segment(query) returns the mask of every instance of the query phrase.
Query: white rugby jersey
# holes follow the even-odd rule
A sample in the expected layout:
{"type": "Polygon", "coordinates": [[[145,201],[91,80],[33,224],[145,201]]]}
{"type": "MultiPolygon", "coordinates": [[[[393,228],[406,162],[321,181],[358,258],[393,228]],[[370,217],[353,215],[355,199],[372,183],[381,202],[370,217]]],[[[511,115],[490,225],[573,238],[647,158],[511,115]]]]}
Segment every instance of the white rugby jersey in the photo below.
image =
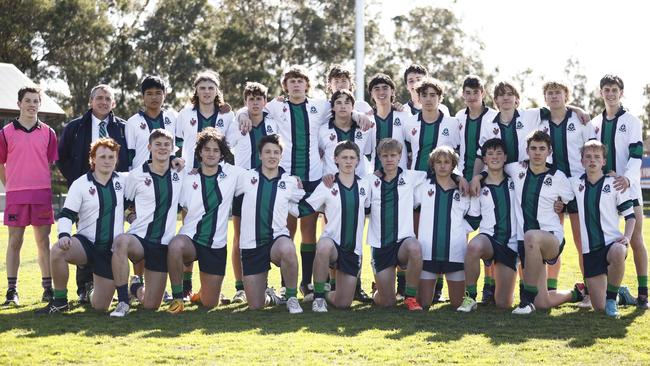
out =
{"type": "Polygon", "coordinates": [[[439,185],[434,176],[430,176],[420,185],[415,189],[415,205],[420,207],[418,240],[421,244],[423,260],[442,262],[464,263],[464,259],[467,246],[467,234],[473,230],[465,219],[470,209],[470,197],[462,196],[457,188],[446,190],[439,185]]]}
{"type": "Polygon", "coordinates": [[[356,177],[354,184],[348,188],[339,181],[337,175],[333,188],[328,188],[321,182],[312,194],[299,203],[300,216],[305,216],[320,211],[325,213],[327,222],[320,237],[331,238],[343,250],[355,253],[360,256],[362,255],[363,236],[365,223],[365,208],[370,207],[370,184],[367,179],[356,177]]]}
{"type": "Polygon", "coordinates": [[[136,218],[129,228],[128,233],[139,237],[154,244],[168,245],[176,231],[177,208],[185,172],[178,172],[170,167],[165,174],[161,176],[151,172],[149,164],[144,164],[137,168],[132,170],[127,178],[125,196],[126,200],[135,201],[136,218]]]}
{"type": "Polygon", "coordinates": [[[347,132],[342,130],[335,126],[333,120],[321,127],[319,133],[319,149],[323,151],[323,175],[330,174],[334,174],[338,172],[338,168],[334,161],[334,151],[338,143],[342,141],[353,141],[359,147],[360,153],[359,163],[356,169],[356,174],[360,176],[364,176],[370,172],[368,167],[369,163],[365,155],[371,154],[372,150],[371,146],[374,133],[374,127],[364,132],[353,122],[352,127],[347,132]]]}
{"type": "Polygon", "coordinates": [[[375,111],[374,118],[374,137],[371,146],[372,152],[371,163],[371,170],[374,171],[381,169],[381,163],[376,153],[376,147],[381,140],[385,138],[392,138],[402,143],[402,152],[399,164],[399,167],[403,169],[407,169],[407,149],[405,141],[404,129],[404,125],[408,120],[416,118],[408,112],[400,112],[392,108],[391,111],[385,119],[380,118],[375,111]]]}
{"type": "Polygon", "coordinates": [[[190,171],[194,168],[198,168],[200,163],[194,161],[194,156],[197,136],[199,132],[208,127],[213,127],[225,135],[232,124],[234,120],[234,112],[229,112],[222,115],[217,108],[212,116],[203,116],[198,109],[193,106],[187,106],[180,111],[177,118],[175,131],[176,143],[181,149],[181,156],[185,161],[186,170],[190,171]]]}
{"type": "Polygon", "coordinates": [[[162,110],[161,114],[156,119],[149,118],[144,112],[140,111],[127,120],[125,131],[125,136],[131,161],[130,168],[132,170],[139,167],[150,159],[150,153],[148,149],[149,137],[153,130],[159,128],[163,128],[171,133],[172,137],[175,135],[176,125],[176,115],[174,111],[170,110],[162,110]]]}
{"type": "Polygon", "coordinates": [[[103,185],[96,181],[91,171],[75,180],[70,187],[62,210],[57,223],[58,237],[71,235],[73,223],[77,222],[77,233],[83,236],[96,245],[103,246],[111,246],[114,237],[124,232],[124,195],[128,173],[114,173],[107,183],[103,185]]]}
{"type": "Polygon", "coordinates": [[[460,135],[460,142],[458,170],[463,177],[469,182],[473,177],[473,172],[475,160],[479,154],[476,153],[481,149],[479,143],[481,130],[483,125],[488,125],[492,123],[498,112],[492,108],[484,107],[482,113],[475,119],[469,118],[469,108],[459,111],[455,116],[459,123],[460,135]]]}
{"type": "Polygon", "coordinates": [[[327,117],[330,112],[330,103],[324,100],[306,99],[303,103],[293,104],[288,101],[282,102],[275,100],[270,101],[265,108],[278,125],[278,130],[284,145],[283,153],[280,165],[288,174],[298,176],[304,181],[314,181],[322,178],[322,164],[318,148],[319,127],[327,122],[327,117]]]}
{"type": "Polygon", "coordinates": [[[226,246],[229,215],[239,175],[243,173],[244,169],[225,163],[219,165],[218,172],[212,176],[205,176],[199,167],[198,173],[185,175],[179,200],[179,205],[188,210],[179,233],[187,236],[200,245],[216,249],[226,246]]]}
{"type": "Polygon", "coordinates": [[[367,114],[372,114],[373,110],[369,103],[363,100],[357,100],[356,102],[355,100],[354,110],[362,114],[369,115],[367,114]]]}
{"type": "Polygon", "coordinates": [[[398,169],[398,175],[389,182],[372,174],[368,175],[366,179],[370,182],[371,200],[371,206],[370,222],[367,237],[367,243],[371,246],[377,248],[390,246],[401,240],[411,237],[415,237],[413,222],[414,194],[417,187],[426,180],[426,172],[398,169]]]}
{"type": "Polygon", "coordinates": [[[489,235],[497,242],[502,245],[506,245],[515,252],[517,252],[517,200],[514,182],[511,178],[507,176],[499,185],[482,183],[481,189],[478,197],[472,197],[468,222],[472,223],[474,228],[476,221],[480,222],[479,233],[489,235]]]}
{"type": "Polygon", "coordinates": [[[405,141],[410,144],[412,155],[411,170],[425,171],[429,171],[428,161],[430,153],[438,146],[448,146],[457,151],[460,144],[460,126],[457,119],[445,115],[439,110],[439,118],[432,123],[428,123],[423,120],[421,113],[408,120],[404,126],[405,141]]]}
{"type": "Polygon", "coordinates": [[[541,119],[542,109],[537,108],[533,109],[519,109],[515,110],[513,118],[507,125],[500,122],[500,112],[495,116],[491,123],[486,123],[482,124],[479,140],[479,150],[477,154],[480,158],[480,147],[488,140],[494,138],[500,138],[504,143],[506,147],[507,160],[506,163],[520,162],[529,159],[526,150],[527,144],[526,139],[530,133],[539,129],[541,119]]]}
{"type": "Polygon", "coordinates": [[[552,154],[549,158],[552,167],[556,168],[564,173],[568,177],[580,177],[585,171],[582,165],[580,149],[589,139],[594,139],[596,135],[594,126],[590,123],[583,125],[576,113],[568,108],[564,118],[558,125],[550,120],[550,110],[541,121],[539,128],[551,137],[552,154]]]}
{"type": "Polygon", "coordinates": [[[243,134],[235,123],[228,130],[226,138],[235,158],[235,165],[245,169],[255,169],[262,165],[259,157],[258,144],[262,137],[274,134],[278,134],[278,129],[276,121],[265,112],[263,119],[258,126],[251,126],[251,130],[243,134]]]}
{"type": "Polygon", "coordinates": [[[246,171],[239,176],[235,196],[244,195],[243,200],[241,216],[242,225],[247,225],[246,229],[241,229],[240,240],[240,249],[251,249],[270,244],[281,235],[290,236],[287,227],[287,217],[289,213],[290,205],[298,203],[306,193],[303,189],[298,188],[296,178],[286,173],[281,168],[279,175],[272,179],[267,179],[258,168],[246,171]]]}
{"type": "MultiPolygon", "coordinates": [[[[412,100],[409,100],[405,106],[403,107],[413,115],[415,115],[420,114],[421,110],[420,108],[416,108],[412,100]]],[[[451,114],[447,106],[441,103],[438,108],[441,111],[446,115],[451,115],[451,114]]]]}
{"type": "Polygon", "coordinates": [[[617,113],[614,119],[610,121],[605,118],[606,111],[591,120],[596,130],[597,139],[607,146],[608,150],[604,170],[605,174],[611,171],[615,171],[619,175],[623,175],[629,179],[632,191],[631,198],[641,200],[640,173],[643,153],[642,132],[641,121],[621,107],[617,113]]]}
{"type": "Polygon", "coordinates": [[[575,197],[569,181],[561,171],[549,168],[547,172],[536,175],[529,170],[526,162],[506,164],[505,171],[514,181],[516,197],[517,235],[518,240],[524,240],[524,234],[529,230],[538,229],[553,233],[561,244],[564,238],[564,230],[558,214],[554,210],[554,204],[559,198],[565,205],[575,197]]]}
{"type": "Polygon", "coordinates": [[[582,242],[582,253],[586,254],[612,244],[623,236],[619,229],[619,215],[624,216],[626,220],[634,217],[633,204],[628,190],[622,193],[614,188],[614,178],[606,175],[593,184],[588,181],[585,173],[581,177],[571,177],[571,186],[576,196],[579,216],[582,242]]]}

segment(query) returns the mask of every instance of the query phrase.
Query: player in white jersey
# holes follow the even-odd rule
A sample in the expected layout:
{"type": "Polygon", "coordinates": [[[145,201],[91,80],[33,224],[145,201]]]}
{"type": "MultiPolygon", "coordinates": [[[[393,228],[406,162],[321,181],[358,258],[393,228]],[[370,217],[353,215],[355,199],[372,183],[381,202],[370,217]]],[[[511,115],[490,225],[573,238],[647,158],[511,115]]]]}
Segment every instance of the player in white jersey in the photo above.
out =
{"type": "Polygon", "coordinates": [[[184,178],[178,205],[183,209],[183,226],[169,244],[167,259],[173,299],[169,306],[168,312],[176,314],[184,310],[183,295],[183,265],[196,261],[199,262],[201,289],[192,300],[201,302],[204,307],[211,308],[217,305],[219,298],[226,265],[226,249],[229,215],[239,175],[245,170],[222,161],[227,158],[232,158],[230,150],[223,135],[213,127],[207,127],[198,134],[196,141],[196,160],[201,163],[197,173],[191,173],[184,178]]]}
{"type": "MultiPolygon", "coordinates": [[[[466,216],[470,208],[470,196],[462,196],[457,184],[451,176],[459,159],[455,151],[450,146],[439,146],[432,151],[428,160],[430,172],[425,182],[419,185],[415,190],[415,205],[420,206],[418,240],[422,247],[423,264],[418,293],[419,303],[426,309],[430,306],[432,301],[437,278],[446,277],[452,307],[457,307],[461,305],[465,285],[464,260],[467,243],[467,234],[473,230],[466,221],[466,216]]],[[[423,105],[426,109],[426,103],[422,97],[423,105]]]]}
{"type": "Polygon", "coordinates": [[[144,286],[136,278],[132,280],[130,291],[132,295],[137,297],[146,309],[157,309],[160,305],[165,287],[167,274],[167,254],[168,244],[175,233],[178,202],[184,175],[183,171],[178,172],[171,169],[170,155],[173,150],[173,136],[168,130],[156,129],[151,133],[149,147],[152,160],[129,173],[125,195],[126,200],[135,202],[136,219],[132,223],[127,233],[119,236],[114,240],[112,263],[113,274],[118,293],[118,304],[111,317],[125,317],[129,310],[129,301],[126,289],[129,272],[129,259],[134,263],[145,260],[144,278],[147,287],[145,292],[144,286]]]}
{"type": "MultiPolygon", "coordinates": [[[[456,309],[461,312],[470,312],[477,309],[477,282],[480,272],[480,260],[483,259],[493,271],[495,281],[493,285],[492,294],[496,306],[500,308],[511,308],[517,274],[517,225],[515,207],[516,199],[514,181],[504,173],[504,165],[507,158],[505,154],[505,147],[501,139],[493,138],[483,143],[481,155],[487,170],[487,175],[483,181],[480,195],[472,198],[468,221],[475,227],[480,225],[480,232],[469,243],[465,257],[465,295],[462,305],[456,309]]],[[[485,302],[485,289],[483,294],[485,302]]]]}
{"type": "Polygon", "coordinates": [[[370,174],[368,179],[371,183],[371,210],[367,241],[372,250],[372,264],[377,288],[373,296],[375,304],[385,307],[394,306],[396,301],[395,284],[395,270],[397,266],[407,267],[404,305],[411,311],[423,310],[416,297],[422,266],[422,253],[420,244],[415,237],[413,225],[414,192],[418,185],[422,184],[426,177],[426,172],[403,170],[399,165],[402,152],[402,143],[394,139],[387,138],[380,141],[376,151],[383,166],[379,173],[382,178],[370,174]]]}
{"type": "MultiPolygon", "coordinates": [[[[137,113],[127,120],[125,131],[125,136],[128,148],[130,163],[130,170],[138,168],[143,164],[150,159],[150,151],[148,150],[149,136],[154,129],[165,129],[174,135],[176,127],[176,115],[174,111],[163,109],[166,92],[166,84],[160,77],[147,75],[143,80],[141,84],[141,90],[143,98],[144,110],[137,113]]],[[[173,155],[173,151],[169,155],[173,155]]]]}
{"type": "Polygon", "coordinates": [[[283,150],[279,135],[270,135],[262,138],[258,146],[261,163],[260,167],[243,173],[237,183],[236,195],[243,195],[241,218],[243,222],[249,223],[252,227],[241,232],[240,245],[244,286],[249,309],[261,309],[270,299],[277,304],[279,299],[267,287],[268,271],[271,263],[279,266],[286,285],[286,306],[291,314],[301,313],[302,309],[297,300],[297,288],[298,266],[295,247],[287,227],[287,220],[290,204],[297,204],[305,194],[299,179],[286,173],[279,165],[283,150]]]}
{"type": "MultiPolygon", "coordinates": [[[[226,140],[233,150],[236,166],[246,169],[258,169],[261,164],[258,148],[259,141],[265,136],[279,133],[277,123],[264,109],[267,102],[267,87],[259,83],[249,82],[245,86],[243,95],[251,125],[250,130],[244,132],[236,128],[229,128],[226,140]]],[[[233,232],[233,246],[231,254],[231,262],[235,279],[235,294],[232,299],[232,303],[242,303],[246,301],[246,296],[244,291],[239,244],[240,232],[242,196],[234,197],[232,210],[233,232]]]]}
{"type": "Polygon", "coordinates": [[[588,141],[581,150],[582,162],[587,174],[571,177],[572,188],[576,196],[579,213],[579,218],[583,241],[581,250],[584,264],[584,273],[590,293],[591,303],[596,311],[605,311],[608,316],[617,317],[619,314],[617,308],[617,296],[623,278],[627,253],[627,247],[631,239],[635,223],[633,204],[628,191],[622,192],[614,188],[615,177],[604,175],[603,170],[607,148],[600,141],[588,141]],[[625,224],[624,235],[619,231],[619,215],[625,216],[625,224]]]}
{"type": "Polygon", "coordinates": [[[637,307],[644,309],[648,309],[648,256],[643,237],[643,202],[640,184],[640,172],[643,150],[641,122],[622,107],[621,100],[624,94],[624,84],[620,77],[613,75],[605,75],[600,82],[600,93],[606,106],[602,114],[598,115],[592,120],[597,132],[597,139],[607,146],[608,152],[604,169],[604,174],[615,174],[616,178],[614,186],[619,191],[631,190],[630,194],[634,204],[635,221],[635,227],[630,244],[633,253],[638,283],[638,290],[637,307]]]}
{"type": "Polygon", "coordinates": [[[198,168],[199,163],[194,161],[194,150],[198,133],[208,127],[214,127],[220,132],[225,135],[234,121],[234,114],[225,104],[221,90],[218,76],[215,72],[207,70],[200,73],[196,76],[193,84],[194,90],[194,94],[191,99],[192,105],[182,109],[177,116],[175,133],[176,139],[176,144],[181,150],[181,156],[186,162],[186,167],[187,171],[198,168]]]}
{"type": "Polygon", "coordinates": [[[328,219],[323,232],[318,242],[314,264],[314,301],[311,309],[316,312],[327,312],[327,302],[338,308],[348,308],[354,299],[358,274],[360,270],[365,217],[365,208],[369,207],[370,201],[370,188],[367,179],[358,177],[355,173],[355,169],[361,157],[359,147],[352,141],[346,140],[338,143],[333,152],[335,162],[339,169],[333,186],[329,187],[322,183],[317,187],[314,193],[300,202],[299,211],[300,216],[318,211],[323,211],[328,219]],[[329,267],[336,268],[336,290],[327,293],[325,288],[329,267]]]}
{"type": "Polygon", "coordinates": [[[552,151],[550,136],[542,131],[537,130],[527,138],[527,154],[530,158],[528,163],[513,163],[506,167],[506,171],[514,181],[516,196],[517,229],[518,249],[524,273],[522,299],[518,307],[513,310],[513,314],[530,314],[537,308],[551,308],[570,301],[576,302],[582,300],[584,287],[577,283],[573,291],[548,291],[545,264],[554,264],[562,252],[564,245],[564,231],[559,217],[554,210],[554,203],[559,199],[565,204],[574,198],[568,179],[561,171],[547,167],[546,162],[552,151]]]}
{"type": "Polygon", "coordinates": [[[359,148],[362,155],[358,163],[356,170],[357,176],[364,176],[370,172],[369,167],[369,163],[365,156],[370,154],[374,130],[372,128],[364,132],[352,119],[352,113],[355,103],[355,98],[351,91],[343,89],[335,92],[332,96],[330,102],[332,109],[332,117],[326,125],[321,126],[319,134],[319,148],[323,153],[323,175],[335,174],[338,170],[335,160],[334,150],[340,141],[350,141],[355,143],[359,148]]]}
{"type": "Polygon", "coordinates": [[[93,269],[94,290],[90,302],[94,309],[105,311],[110,306],[115,289],[111,266],[111,247],[114,237],[123,232],[125,173],[114,173],[120,145],[110,138],[100,138],[91,145],[89,154],[91,171],[75,180],[69,190],[57,224],[59,241],[51,248],[50,258],[52,277],[54,285],[54,297],[47,306],[36,311],[37,314],[52,314],[69,310],[67,296],[68,264],[84,265],[91,264],[93,269]],[[71,236],[73,223],[77,223],[77,233],[71,236]]]}
{"type": "MultiPolygon", "coordinates": [[[[422,109],[422,104],[419,98],[418,93],[415,88],[428,74],[428,70],[423,66],[419,64],[411,64],[404,72],[403,77],[404,83],[410,95],[410,99],[405,106],[412,115],[416,115],[420,113],[422,109]]],[[[447,106],[441,103],[439,109],[447,116],[451,115],[447,106]]]]}

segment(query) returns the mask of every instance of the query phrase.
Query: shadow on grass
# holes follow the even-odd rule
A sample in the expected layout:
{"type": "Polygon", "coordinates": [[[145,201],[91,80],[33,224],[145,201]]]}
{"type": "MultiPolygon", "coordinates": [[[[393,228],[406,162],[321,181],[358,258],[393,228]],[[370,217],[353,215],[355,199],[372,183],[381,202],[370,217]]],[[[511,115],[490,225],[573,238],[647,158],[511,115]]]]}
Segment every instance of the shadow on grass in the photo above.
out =
{"type": "Polygon", "coordinates": [[[565,306],[555,310],[551,313],[539,311],[529,316],[514,317],[509,311],[496,309],[492,307],[482,307],[476,312],[469,314],[458,314],[448,305],[438,306],[426,313],[408,313],[403,308],[383,309],[356,303],[350,311],[332,309],[326,314],[317,314],[310,311],[310,303],[303,303],[305,314],[289,315],[284,307],[268,308],[261,311],[247,311],[245,305],[233,305],[209,311],[193,305],[186,307],[186,312],[178,315],[170,315],[163,311],[156,312],[135,308],[126,319],[110,319],[107,314],[80,307],[75,308],[68,314],[58,314],[50,316],[38,316],[33,313],[34,305],[10,310],[0,309],[0,332],[19,331],[21,337],[36,338],[40,337],[80,333],[90,336],[105,336],[120,337],[138,333],[143,337],[175,337],[197,331],[207,335],[253,331],[263,335],[281,335],[302,331],[346,337],[355,337],[368,330],[390,332],[385,337],[397,340],[420,333],[432,333],[426,340],[432,342],[448,342],[458,340],[467,335],[481,335],[489,338],[493,345],[522,343],[532,339],[550,339],[567,341],[569,347],[581,348],[591,346],[600,339],[622,339],[626,337],[629,325],[644,312],[637,310],[624,309],[621,319],[610,319],[603,314],[580,310],[565,306]]]}

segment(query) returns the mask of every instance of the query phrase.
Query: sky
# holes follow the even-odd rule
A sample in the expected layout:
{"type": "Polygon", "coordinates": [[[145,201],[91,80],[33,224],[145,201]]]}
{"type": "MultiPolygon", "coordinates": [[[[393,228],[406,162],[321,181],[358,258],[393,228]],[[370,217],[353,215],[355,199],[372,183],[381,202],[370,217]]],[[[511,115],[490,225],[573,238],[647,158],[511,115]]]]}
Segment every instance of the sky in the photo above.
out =
{"type": "MultiPolygon", "coordinates": [[[[644,101],[642,94],[643,86],[650,83],[650,50],[647,39],[650,34],[648,15],[650,11],[650,2],[622,0],[615,1],[555,0],[536,1],[524,0],[437,0],[378,0],[382,7],[382,28],[387,33],[392,32],[391,17],[406,14],[415,7],[430,5],[449,8],[460,18],[463,29],[466,33],[478,36],[486,46],[481,57],[488,71],[498,66],[500,72],[496,79],[510,79],[519,72],[531,67],[535,74],[547,78],[564,78],[564,69],[568,58],[575,57],[579,60],[582,71],[588,78],[587,91],[598,88],[598,82],[605,73],[619,74],[625,84],[624,106],[637,115],[641,114],[644,101]]],[[[541,91],[532,98],[543,101],[541,91]]]]}

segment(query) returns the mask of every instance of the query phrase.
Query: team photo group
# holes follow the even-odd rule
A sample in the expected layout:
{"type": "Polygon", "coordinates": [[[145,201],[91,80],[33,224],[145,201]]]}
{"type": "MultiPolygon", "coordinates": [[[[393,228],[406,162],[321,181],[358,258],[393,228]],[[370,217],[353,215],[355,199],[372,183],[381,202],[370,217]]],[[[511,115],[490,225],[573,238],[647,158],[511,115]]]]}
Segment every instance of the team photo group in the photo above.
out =
{"type": "Polygon", "coordinates": [[[619,318],[619,304],[648,309],[648,258],[642,235],[643,205],[640,174],[643,151],[641,122],[623,107],[624,83],[618,75],[604,75],[599,84],[604,111],[586,111],[570,104],[571,86],[559,80],[546,81],[542,88],[544,107],[524,108],[517,86],[504,80],[488,86],[478,76],[468,75],[456,90],[447,90],[419,64],[407,66],[400,81],[381,73],[369,77],[365,85],[354,85],[352,71],[334,64],[325,76],[327,100],[310,97],[315,82],[303,66],[289,66],[281,76],[282,96],[269,95],[267,86],[251,81],[244,86],[241,101],[224,101],[218,74],[208,70],[195,75],[191,100],[180,112],[164,108],[168,86],[161,77],[149,75],[141,80],[142,109],[125,121],[112,113],[117,96],[111,87],[101,83],[90,90],[88,112],[66,124],[60,136],[38,118],[42,90],[28,85],[18,91],[19,116],[0,131],[0,179],[7,189],[4,221],[9,233],[6,264],[8,286],[4,307],[17,306],[20,253],[26,226],[33,226],[45,304],[36,314],[55,314],[71,310],[67,286],[72,268],[75,275],[78,300],[115,317],[125,317],[134,306],[180,314],[190,302],[209,308],[228,303],[246,303],[250,310],[282,305],[292,314],[302,313],[305,305],[315,312],[349,308],[356,301],[383,307],[402,306],[409,311],[428,311],[434,303],[448,301],[457,312],[479,311],[478,304],[512,310],[512,314],[523,315],[569,303],[619,318]],[[570,290],[557,288],[563,250],[577,250],[581,275],[570,290]],[[51,164],[61,172],[69,187],[64,206],[55,213],[52,207],[51,164]],[[634,297],[623,282],[626,259],[635,263],[638,293],[634,297]],[[443,103],[446,94],[460,94],[466,107],[452,114],[443,103]],[[282,285],[277,290],[267,284],[272,264],[280,269],[282,285]],[[373,268],[372,288],[362,289],[361,265],[373,268]],[[222,286],[225,275],[235,277],[234,297],[224,296],[222,286]],[[569,219],[575,248],[565,248],[564,219],[569,219]],[[410,92],[410,101],[395,100],[400,82],[410,92]],[[354,89],[366,89],[370,101],[356,100],[354,89]],[[49,234],[56,219],[57,242],[50,243],[49,234]],[[484,279],[480,297],[478,280],[482,271],[484,279]],[[191,283],[198,267],[200,284],[191,283]],[[363,241],[371,248],[363,256],[363,241]],[[293,242],[298,230],[302,242],[293,242]]]}

